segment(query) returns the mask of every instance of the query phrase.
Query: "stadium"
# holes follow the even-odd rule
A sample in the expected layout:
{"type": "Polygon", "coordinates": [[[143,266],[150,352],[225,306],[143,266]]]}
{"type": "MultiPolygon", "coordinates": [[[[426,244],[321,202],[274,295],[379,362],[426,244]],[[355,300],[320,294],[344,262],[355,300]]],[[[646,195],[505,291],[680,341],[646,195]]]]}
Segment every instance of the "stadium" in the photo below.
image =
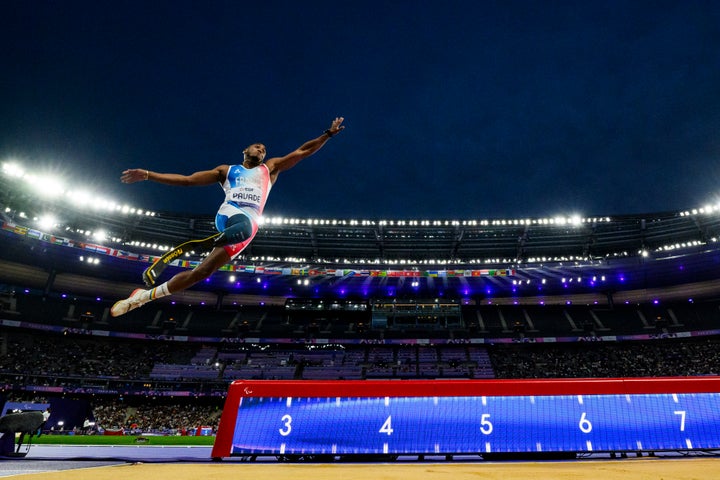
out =
{"type": "Polygon", "coordinates": [[[0,474],[24,480],[128,479],[183,480],[253,477],[283,480],[446,480],[712,478],[720,460],[720,311],[718,166],[720,117],[720,2],[376,2],[88,2],[4,2],[0,12],[4,64],[0,95],[0,474]]]}
{"type": "MultiPolygon", "coordinates": [[[[720,370],[717,348],[720,308],[719,246],[720,206],[711,204],[683,211],[585,217],[414,220],[265,218],[254,243],[237,259],[191,290],[159,300],[116,320],[108,316],[111,304],[142,283],[142,274],[151,262],[180,243],[213,235],[213,218],[149,210],[112,201],[70,185],[38,192],[28,186],[41,183],[17,165],[4,164],[0,181],[0,203],[3,217],[1,261],[4,414],[24,405],[26,410],[50,408],[53,413],[42,428],[47,435],[216,436],[223,407],[234,401],[231,383],[248,390],[270,379],[300,397],[334,384],[367,397],[397,396],[441,382],[460,391],[472,382],[497,388],[495,395],[515,395],[515,389],[533,392],[532,381],[547,379],[538,392],[552,392],[619,393],[611,383],[621,379],[670,378],[668,395],[683,391],[682,379],[712,379],[720,370]]],[[[597,444],[541,451],[565,458],[599,455],[656,454],[660,452],[713,452],[712,437],[678,446],[665,437],[658,445],[627,448],[597,444]]],[[[348,457],[341,452],[287,447],[269,455],[283,461],[331,461],[348,457]]],[[[542,450],[515,444],[494,450],[488,442],[478,456],[491,460],[522,451],[523,459],[542,450]]],[[[434,451],[416,446],[402,447],[419,458],[441,453],[447,457],[473,452],[474,445],[443,451],[437,443],[434,451]]],[[[171,263],[165,274],[196,266],[206,252],[189,251],[171,263]]],[[[255,460],[266,452],[259,448],[240,454],[228,451],[221,455],[255,460]]],[[[714,391],[714,384],[690,384],[687,393],[714,391]]],[[[364,447],[350,452],[371,457],[379,451],[364,447]]],[[[396,459],[385,442],[379,459],[396,459]]],[[[703,419],[711,430],[713,414],[703,419]]],[[[394,432],[389,422],[379,432],[394,432]]]]}

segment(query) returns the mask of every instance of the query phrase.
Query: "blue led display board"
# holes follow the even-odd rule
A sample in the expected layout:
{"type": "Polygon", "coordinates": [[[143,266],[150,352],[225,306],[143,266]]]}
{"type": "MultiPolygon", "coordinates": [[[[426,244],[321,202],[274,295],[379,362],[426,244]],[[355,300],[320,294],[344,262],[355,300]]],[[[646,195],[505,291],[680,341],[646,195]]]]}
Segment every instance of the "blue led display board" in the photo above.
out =
{"type": "Polygon", "coordinates": [[[329,455],[478,454],[528,452],[604,452],[720,449],[720,393],[714,392],[720,385],[715,376],[695,379],[636,379],[517,381],[465,381],[235,382],[231,387],[212,457],[243,455],[329,455]]]}

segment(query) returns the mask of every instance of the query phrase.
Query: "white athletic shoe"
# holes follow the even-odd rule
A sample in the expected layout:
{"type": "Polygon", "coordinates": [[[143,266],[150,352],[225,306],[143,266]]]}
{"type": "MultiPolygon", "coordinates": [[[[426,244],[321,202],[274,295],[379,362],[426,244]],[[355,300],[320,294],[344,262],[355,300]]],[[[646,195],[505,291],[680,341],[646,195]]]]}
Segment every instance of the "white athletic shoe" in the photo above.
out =
{"type": "Polygon", "coordinates": [[[141,297],[146,290],[139,288],[134,290],[128,298],[117,302],[113,305],[110,311],[111,317],[117,317],[125,314],[130,311],[135,309],[149,302],[151,298],[143,299],[141,297]]]}

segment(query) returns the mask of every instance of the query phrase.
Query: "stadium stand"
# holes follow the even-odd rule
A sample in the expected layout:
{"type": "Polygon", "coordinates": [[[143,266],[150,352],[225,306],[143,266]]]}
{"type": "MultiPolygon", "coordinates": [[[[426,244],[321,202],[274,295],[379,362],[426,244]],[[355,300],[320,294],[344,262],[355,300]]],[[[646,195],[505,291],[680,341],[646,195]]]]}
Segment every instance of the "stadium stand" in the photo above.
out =
{"type": "MultiPolygon", "coordinates": [[[[30,224],[35,204],[0,177],[0,204],[3,208],[0,248],[0,383],[5,401],[51,402],[53,409],[71,411],[70,401],[82,406],[63,430],[81,428],[86,413],[96,418],[97,430],[187,433],[199,425],[215,426],[230,382],[241,379],[346,380],[452,378],[458,379],[719,375],[720,276],[717,267],[720,215],[689,211],[587,218],[575,223],[557,219],[462,221],[285,221],[263,225],[248,253],[192,290],[137,309],[117,320],[107,314],[112,303],[139,285],[141,272],[159,251],[150,246],[162,241],[170,244],[211,233],[212,219],[168,213],[141,216],[72,211],[62,233],[34,230],[30,224]],[[103,244],[91,243],[82,232],[93,226],[112,233],[103,244]],[[96,257],[102,267],[79,261],[79,257],[96,257]]],[[[202,257],[199,252],[170,267],[168,272],[190,267],[202,257]]]]}

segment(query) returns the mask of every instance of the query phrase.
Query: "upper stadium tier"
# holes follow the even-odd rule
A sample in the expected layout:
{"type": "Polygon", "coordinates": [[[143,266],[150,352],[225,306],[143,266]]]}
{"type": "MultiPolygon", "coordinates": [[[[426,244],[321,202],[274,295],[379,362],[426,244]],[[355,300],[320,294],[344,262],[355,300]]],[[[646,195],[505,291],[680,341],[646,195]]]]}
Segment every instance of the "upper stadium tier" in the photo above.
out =
{"type": "MultiPolygon", "coordinates": [[[[240,295],[271,297],[438,297],[506,302],[532,298],[559,304],[571,296],[576,301],[606,301],[609,294],[617,301],[645,301],[658,293],[675,298],[718,295],[720,248],[720,205],[709,205],[684,211],[613,215],[556,215],[545,218],[499,218],[453,219],[450,211],[447,219],[370,219],[264,218],[252,244],[232,263],[184,295],[189,299],[204,297],[206,292],[227,298],[240,295]]],[[[4,267],[1,282],[47,287],[48,278],[60,283],[70,275],[98,280],[94,282],[67,280],[71,285],[83,290],[102,289],[107,294],[124,297],[132,287],[142,285],[141,274],[152,259],[186,240],[204,238],[214,234],[214,213],[200,216],[171,212],[158,212],[105,199],[91,193],[46,182],[25,182],[26,174],[4,167],[0,179],[0,204],[3,224],[0,254],[4,267]],[[43,191],[29,189],[29,184],[44,184],[43,191]]],[[[202,258],[203,252],[189,252],[174,262],[165,275],[181,268],[192,268],[202,258]]]]}

